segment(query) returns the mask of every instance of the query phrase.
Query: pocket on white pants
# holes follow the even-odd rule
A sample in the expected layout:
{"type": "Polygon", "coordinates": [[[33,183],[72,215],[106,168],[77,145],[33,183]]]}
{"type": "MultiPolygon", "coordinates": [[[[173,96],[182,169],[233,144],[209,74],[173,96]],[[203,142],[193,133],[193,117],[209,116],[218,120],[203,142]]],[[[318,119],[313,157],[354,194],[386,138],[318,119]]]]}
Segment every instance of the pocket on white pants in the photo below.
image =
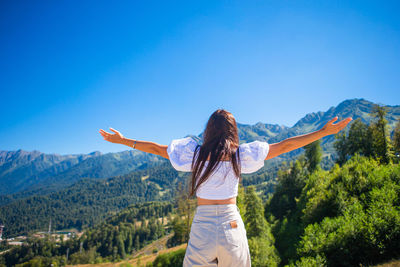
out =
{"type": "Polygon", "coordinates": [[[209,238],[209,233],[208,224],[203,222],[194,222],[193,220],[191,227],[189,237],[189,241],[194,247],[198,248],[202,248],[208,246],[210,241],[209,238]]]}
{"type": "Polygon", "coordinates": [[[228,243],[233,246],[238,247],[241,245],[242,240],[244,237],[243,226],[240,220],[236,219],[235,219],[223,223],[222,225],[225,236],[228,243]]]}

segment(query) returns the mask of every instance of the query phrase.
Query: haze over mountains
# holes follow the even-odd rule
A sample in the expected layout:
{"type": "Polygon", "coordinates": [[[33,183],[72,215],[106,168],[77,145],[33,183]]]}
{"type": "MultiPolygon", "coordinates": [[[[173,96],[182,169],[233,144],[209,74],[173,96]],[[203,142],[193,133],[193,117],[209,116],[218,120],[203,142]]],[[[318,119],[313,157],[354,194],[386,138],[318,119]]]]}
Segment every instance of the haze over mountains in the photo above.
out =
{"type": "MultiPolygon", "coordinates": [[[[47,154],[35,150],[30,152],[21,149],[16,151],[0,151],[0,195],[21,194],[21,197],[38,193],[44,194],[55,191],[70,185],[84,178],[106,178],[114,176],[127,174],[137,169],[146,168],[147,164],[156,164],[167,160],[159,156],[136,150],[128,150],[116,153],[109,153],[103,154],[99,151],[95,151],[89,154],[75,154],[69,155],[47,154]]],[[[363,99],[350,99],[342,102],[338,105],[325,111],[313,112],[300,119],[293,127],[259,122],[253,125],[238,123],[239,135],[241,143],[256,140],[263,140],[271,143],[278,142],[286,138],[306,133],[320,129],[325,123],[335,116],[339,116],[338,121],[349,116],[354,119],[361,118],[363,122],[370,123],[372,118],[369,114],[374,103],[363,99]]],[[[396,122],[400,117],[400,105],[386,106],[388,110],[387,119],[392,130],[396,122]]],[[[333,149],[334,135],[322,139],[322,145],[325,155],[334,157],[336,153],[333,149]]],[[[303,151],[299,149],[281,156],[284,160],[291,159],[303,151]]],[[[201,144],[202,133],[198,136],[189,134],[201,144]]]]}

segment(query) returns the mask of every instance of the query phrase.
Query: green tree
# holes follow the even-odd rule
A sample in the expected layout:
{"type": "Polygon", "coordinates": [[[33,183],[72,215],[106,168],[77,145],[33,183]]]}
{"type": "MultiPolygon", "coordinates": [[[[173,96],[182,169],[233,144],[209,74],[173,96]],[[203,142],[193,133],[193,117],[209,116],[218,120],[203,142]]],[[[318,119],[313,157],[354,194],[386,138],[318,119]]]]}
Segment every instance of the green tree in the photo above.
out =
{"type": "Polygon", "coordinates": [[[393,135],[393,142],[395,155],[396,157],[400,157],[400,118],[399,118],[396,124],[393,135]]]}
{"type": "Polygon", "coordinates": [[[244,201],[245,191],[243,186],[242,183],[239,183],[238,188],[237,205],[240,211],[240,214],[243,219],[245,215],[245,205],[244,201]]]}
{"type": "Polygon", "coordinates": [[[268,202],[265,208],[266,214],[270,213],[277,219],[282,219],[289,214],[296,210],[297,201],[296,200],[300,195],[305,184],[306,174],[304,166],[305,162],[304,157],[301,157],[293,163],[291,161],[289,168],[283,166],[278,172],[278,184],[276,188],[275,192],[272,197],[268,202]]]}
{"type": "MultiPolygon", "coordinates": [[[[298,242],[303,231],[303,228],[299,214],[298,200],[306,183],[308,171],[305,169],[306,163],[305,156],[303,155],[294,162],[291,162],[288,167],[284,166],[278,171],[278,182],[275,192],[265,205],[265,212],[269,221],[273,226],[272,230],[275,238],[275,246],[279,252],[282,261],[281,264],[283,265],[288,263],[288,259],[294,256],[296,252],[296,245],[298,242]]],[[[318,173],[318,170],[313,173],[318,173]]]]}
{"type": "Polygon", "coordinates": [[[314,172],[317,168],[320,168],[320,163],[322,159],[322,157],[321,140],[319,139],[305,146],[304,147],[305,151],[305,155],[307,164],[307,168],[310,173],[314,172]]]}
{"type": "Polygon", "coordinates": [[[171,252],[158,255],[151,265],[147,265],[145,266],[162,267],[169,267],[182,266],[186,250],[185,248],[181,248],[181,249],[171,252]]]}
{"type": "Polygon", "coordinates": [[[369,126],[363,122],[360,118],[356,118],[351,125],[348,136],[347,140],[348,154],[352,156],[357,153],[361,155],[369,157],[373,155],[372,144],[373,139],[372,138],[372,132],[369,126]]]}
{"type": "Polygon", "coordinates": [[[264,216],[263,204],[261,198],[257,196],[254,186],[247,186],[244,200],[245,206],[245,223],[247,235],[251,258],[252,266],[278,266],[280,259],[274,245],[275,241],[269,225],[264,216]]]}
{"type": "Polygon", "coordinates": [[[249,238],[259,236],[263,236],[267,230],[267,223],[264,217],[264,213],[263,206],[261,199],[257,195],[255,191],[255,186],[248,186],[246,189],[245,197],[244,201],[246,206],[245,218],[245,222],[247,231],[247,237],[249,238]]]}
{"type": "Polygon", "coordinates": [[[334,147],[337,153],[338,157],[336,160],[336,163],[340,164],[338,165],[343,165],[348,159],[349,151],[348,153],[347,137],[345,132],[344,131],[336,134],[335,137],[336,141],[333,144],[334,147]]]}
{"type": "Polygon", "coordinates": [[[186,227],[184,234],[186,235],[183,242],[185,242],[190,239],[189,238],[192,220],[193,219],[196,205],[196,201],[195,197],[189,198],[188,191],[188,186],[184,187],[181,182],[180,184],[179,182],[178,187],[177,194],[175,200],[177,204],[178,210],[177,210],[179,217],[183,217],[184,222],[186,227]]]}
{"type": "Polygon", "coordinates": [[[137,252],[140,248],[140,239],[138,234],[136,234],[135,241],[135,249],[137,252]]]}
{"type": "Polygon", "coordinates": [[[340,168],[336,164],[333,170],[317,172],[310,176],[301,197],[305,204],[301,210],[304,215],[302,223],[307,224],[305,230],[297,247],[296,259],[303,259],[299,266],[309,266],[305,263],[314,257],[327,262],[323,266],[358,266],[365,265],[372,266],[400,256],[400,211],[398,207],[400,200],[400,166],[396,164],[380,164],[377,160],[356,154],[340,168]],[[326,211],[331,211],[329,215],[326,211]],[[320,215],[325,212],[325,216],[320,215]]]}
{"type": "Polygon", "coordinates": [[[117,238],[117,242],[118,254],[122,257],[120,258],[125,258],[126,256],[125,248],[124,243],[120,234],[119,236],[118,234],[117,238]]]}
{"type": "Polygon", "coordinates": [[[373,148],[375,157],[379,159],[381,163],[389,163],[392,157],[391,148],[391,141],[389,137],[388,130],[388,122],[385,117],[387,113],[387,108],[376,104],[374,104],[372,111],[372,115],[376,120],[371,124],[373,144],[373,148]]]}
{"type": "Polygon", "coordinates": [[[179,183],[177,193],[174,199],[175,206],[177,206],[177,213],[171,223],[174,232],[174,236],[168,240],[167,245],[168,247],[172,247],[186,242],[189,240],[191,225],[194,215],[196,204],[196,198],[189,198],[188,193],[188,189],[184,187],[182,183],[179,183]]]}
{"type": "Polygon", "coordinates": [[[342,166],[346,161],[357,153],[361,155],[369,157],[374,155],[373,150],[373,139],[372,128],[365,124],[359,117],[351,123],[347,136],[345,132],[334,135],[336,140],[333,147],[337,150],[338,158],[335,162],[342,166]]]}

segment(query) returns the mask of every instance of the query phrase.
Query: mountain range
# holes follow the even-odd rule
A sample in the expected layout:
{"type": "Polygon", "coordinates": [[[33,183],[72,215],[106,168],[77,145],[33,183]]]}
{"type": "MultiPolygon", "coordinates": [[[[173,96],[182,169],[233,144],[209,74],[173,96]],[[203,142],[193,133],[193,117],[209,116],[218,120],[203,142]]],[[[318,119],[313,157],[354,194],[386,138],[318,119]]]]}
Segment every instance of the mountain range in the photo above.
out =
{"type": "MultiPolygon", "coordinates": [[[[36,150],[30,152],[20,149],[16,151],[0,151],[0,195],[20,194],[24,196],[32,195],[40,192],[42,194],[52,192],[70,185],[84,178],[106,178],[114,176],[127,174],[137,169],[144,169],[148,163],[160,163],[166,160],[162,157],[137,150],[128,150],[120,152],[103,154],[99,151],[95,151],[89,154],[74,154],[68,155],[46,154],[36,150]]],[[[368,125],[372,119],[370,115],[374,103],[363,99],[352,99],[341,102],[338,106],[329,108],[326,112],[321,111],[310,113],[299,120],[293,127],[259,122],[253,125],[238,123],[240,143],[261,140],[271,143],[277,142],[293,136],[308,133],[319,129],[335,116],[338,116],[338,121],[346,117],[359,118],[368,125]]],[[[389,126],[393,131],[396,122],[400,117],[400,105],[386,106],[388,110],[387,118],[389,126]]],[[[322,139],[322,146],[325,156],[336,156],[333,148],[334,136],[330,135],[322,139]]],[[[299,149],[280,156],[288,161],[303,151],[299,149]]],[[[192,137],[201,144],[202,132],[198,135],[185,135],[192,137]]]]}
{"type": "MultiPolygon", "coordinates": [[[[87,154],[77,154],[69,155],[47,154],[37,151],[30,152],[20,149],[16,151],[0,151],[0,223],[6,225],[4,234],[9,237],[45,229],[51,217],[55,229],[77,228],[81,229],[92,226],[107,217],[130,205],[147,201],[171,201],[177,193],[181,185],[186,188],[190,177],[189,173],[177,172],[165,158],[137,150],[131,150],[103,154],[98,151],[87,154]]],[[[309,113],[292,127],[258,122],[253,125],[237,123],[241,143],[262,140],[271,143],[278,142],[292,136],[303,134],[320,129],[328,121],[335,116],[340,120],[349,116],[355,119],[359,118],[368,125],[372,119],[370,115],[374,103],[361,99],[346,100],[324,112],[309,113]]],[[[294,159],[305,150],[301,148],[264,162],[265,166],[255,173],[243,175],[242,186],[255,185],[258,192],[264,197],[273,192],[277,173],[283,161],[289,161],[294,159]]],[[[334,135],[322,137],[323,158],[322,167],[326,169],[331,167],[337,155],[333,147],[334,135]]],[[[386,117],[391,132],[400,117],[400,106],[387,106],[388,112],[386,117]]],[[[189,135],[201,144],[202,134],[196,135],[189,135]]],[[[348,131],[349,126],[343,131],[348,131]]]]}

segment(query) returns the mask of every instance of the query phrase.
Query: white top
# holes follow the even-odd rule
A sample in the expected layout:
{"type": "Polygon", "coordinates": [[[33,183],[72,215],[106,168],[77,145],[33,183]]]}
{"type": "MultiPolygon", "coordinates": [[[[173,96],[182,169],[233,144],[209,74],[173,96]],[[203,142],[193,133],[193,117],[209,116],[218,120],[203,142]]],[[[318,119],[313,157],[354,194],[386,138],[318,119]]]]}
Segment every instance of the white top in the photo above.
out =
{"type": "MultiPolygon", "coordinates": [[[[202,183],[196,192],[196,196],[207,199],[224,199],[236,197],[238,193],[238,186],[239,180],[235,175],[230,161],[220,161],[215,170],[206,181],[202,183]]],[[[253,173],[260,169],[264,166],[264,161],[268,154],[269,150],[269,144],[266,142],[257,140],[252,142],[240,144],[239,148],[241,168],[241,173],[253,173]]],[[[195,149],[198,144],[195,140],[190,137],[172,140],[167,149],[170,161],[173,167],[178,171],[191,172],[191,165],[195,149]]],[[[206,161],[203,171],[204,171],[209,161],[206,161]]]]}

